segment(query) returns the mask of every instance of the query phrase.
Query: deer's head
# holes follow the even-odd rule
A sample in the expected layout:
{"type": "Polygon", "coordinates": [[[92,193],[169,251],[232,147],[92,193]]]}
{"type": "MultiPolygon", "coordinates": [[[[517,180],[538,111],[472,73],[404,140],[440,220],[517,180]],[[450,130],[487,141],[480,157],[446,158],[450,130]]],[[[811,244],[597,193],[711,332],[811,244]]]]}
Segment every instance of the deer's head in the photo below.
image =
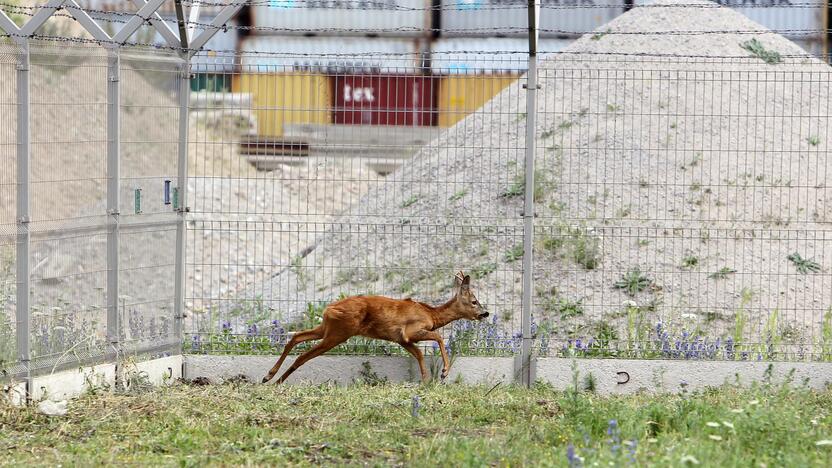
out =
{"type": "Polygon", "coordinates": [[[457,291],[455,299],[458,310],[461,312],[461,317],[470,320],[481,320],[485,318],[489,315],[485,308],[477,299],[470,287],[470,276],[464,274],[461,271],[456,274],[455,279],[457,287],[457,291]]]}

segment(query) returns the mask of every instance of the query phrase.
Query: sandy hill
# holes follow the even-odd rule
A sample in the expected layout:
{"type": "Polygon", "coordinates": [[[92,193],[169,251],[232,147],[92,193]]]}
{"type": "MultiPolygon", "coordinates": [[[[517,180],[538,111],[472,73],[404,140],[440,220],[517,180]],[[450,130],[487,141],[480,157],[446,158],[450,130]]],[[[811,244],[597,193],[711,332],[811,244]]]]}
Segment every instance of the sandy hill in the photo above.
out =
{"type": "MultiPolygon", "coordinates": [[[[750,317],[746,331],[755,335],[776,309],[780,326],[798,341],[817,335],[821,312],[832,304],[830,223],[832,219],[829,154],[830,69],[787,40],[727,8],[689,8],[687,2],[662,1],[663,8],[636,8],[574,43],[562,53],[542,61],[537,138],[535,316],[556,323],[563,334],[589,334],[603,322],[624,324],[626,304],[637,304],[649,319],[689,317],[716,333],[731,325],[737,309],[750,317]],[[781,63],[767,64],[740,45],[754,39],[766,51],[781,53],[781,63]],[[794,253],[818,263],[822,271],[801,274],[787,257],[794,253]],[[638,268],[645,281],[633,277],[631,294],[615,286],[622,276],[638,268]],[[672,34],[667,32],[693,30],[712,33],[672,34]],[[577,303],[584,314],[564,319],[574,312],[577,303]]],[[[521,188],[525,123],[525,92],[521,80],[427,146],[411,163],[372,189],[333,224],[308,255],[246,293],[246,298],[265,291],[272,307],[289,316],[298,313],[309,301],[333,299],[340,293],[381,293],[435,302],[446,298],[455,269],[473,271],[479,298],[516,327],[520,311],[521,188]]]]}

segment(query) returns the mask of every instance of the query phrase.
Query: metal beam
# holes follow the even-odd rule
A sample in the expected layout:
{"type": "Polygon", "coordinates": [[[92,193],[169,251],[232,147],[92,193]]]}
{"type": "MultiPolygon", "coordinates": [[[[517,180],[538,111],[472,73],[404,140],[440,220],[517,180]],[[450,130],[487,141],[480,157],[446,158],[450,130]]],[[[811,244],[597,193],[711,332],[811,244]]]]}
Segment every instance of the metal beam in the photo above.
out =
{"type": "Polygon", "coordinates": [[[31,36],[53,15],[56,10],[64,5],[67,0],[49,0],[46,5],[40,8],[36,14],[22,27],[20,32],[24,36],[31,36]]]}
{"type": "Polygon", "coordinates": [[[68,0],[65,8],[74,19],[92,35],[94,39],[104,42],[110,42],[112,39],[95,20],[91,18],[87,12],[81,8],[75,0],[68,0]]]}
{"type": "Polygon", "coordinates": [[[246,0],[237,0],[224,7],[216,17],[212,20],[211,24],[194,39],[191,42],[189,47],[191,56],[198,52],[226,23],[234,17],[245,4],[246,0]]]}
{"type": "Polygon", "coordinates": [[[145,22],[149,20],[152,16],[161,6],[166,0],[152,0],[144,4],[135,15],[112,37],[113,41],[117,43],[122,44],[128,40],[145,22]]]}
{"type": "Polygon", "coordinates": [[[31,325],[30,295],[31,287],[30,246],[30,189],[31,185],[30,154],[30,82],[29,78],[30,62],[30,53],[28,39],[23,38],[19,46],[21,50],[18,55],[17,76],[17,195],[16,217],[17,221],[16,278],[16,335],[18,360],[24,365],[27,376],[27,399],[32,390],[31,385],[30,347],[31,325]]]}
{"type": "MultiPolygon", "coordinates": [[[[163,18],[156,12],[154,12],[149,19],[150,22],[162,36],[170,47],[177,48],[179,47],[179,38],[173,30],[163,18]]],[[[142,8],[148,3],[147,0],[133,0],[133,2],[137,7],[142,8]]]]}
{"type": "Polygon", "coordinates": [[[524,200],[523,219],[523,250],[522,268],[521,331],[522,337],[518,367],[520,385],[532,386],[534,378],[532,351],[533,338],[531,331],[533,278],[534,222],[534,190],[536,134],[537,92],[537,44],[539,31],[538,26],[540,7],[539,0],[528,0],[528,30],[529,34],[528,67],[526,89],[526,112],[524,200]]]}
{"type": "Polygon", "coordinates": [[[3,10],[0,10],[0,28],[8,34],[10,35],[15,34],[19,34],[21,30],[14,22],[3,10]]]}
{"type": "Polygon", "coordinates": [[[196,24],[199,20],[200,14],[201,3],[192,3],[190,8],[189,15],[187,31],[187,36],[189,42],[193,40],[194,31],[196,28],[196,24]]]}
{"type": "Polygon", "coordinates": [[[190,38],[188,34],[186,23],[184,16],[184,12],[182,2],[182,0],[175,0],[175,11],[176,15],[179,34],[180,46],[183,54],[186,54],[188,47],[190,38]]]}

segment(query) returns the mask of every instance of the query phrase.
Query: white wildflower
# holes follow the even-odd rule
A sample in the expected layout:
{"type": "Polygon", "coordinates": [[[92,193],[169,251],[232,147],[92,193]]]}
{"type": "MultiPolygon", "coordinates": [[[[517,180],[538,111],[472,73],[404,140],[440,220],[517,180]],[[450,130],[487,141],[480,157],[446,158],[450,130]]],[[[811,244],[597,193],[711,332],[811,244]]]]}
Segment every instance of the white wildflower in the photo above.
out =
{"type": "Polygon", "coordinates": [[[754,406],[754,405],[758,405],[759,403],[759,401],[757,400],[753,400],[749,402],[749,405],[754,406]]]}
{"type": "Polygon", "coordinates": [[[706,424],[707,426],[716,428],[720,427],[720,424],[716,422],[707,422],[706,424]]]}
{"type": "Polygon", "coordinates": [[[815,443],[816,446],[827,446],[832,445],[832,440],[828,439],[823,439],[825,440],[820,440],[815,443]]]}
{"type": "Polygon", "coordinates": [[[722,424],[726,427],[731,428],[729,429],[734,429],[734,425],[730,422],[726,421],[722,421],[722,424]]]}
{"type": "Polygon", "coordinates": [[[686,455],[681,458],[680,463],[685,464],[689,463],[694,465],[698,465],[700,463],[694,456],[688,455],[686,455]]]}
{"type": "Polygon", "coordinates": [[[718,435],[709,435],[709,438],[716,441],[721,441],[722,439],[722,437],[718,435]]]}
{"type": "Polygon", "coordinates": [[[736,409],[731,409],[731,412],[734,413],[742,413],[743,411],[743,410],[739,408],[734,408],[736,409]]]}

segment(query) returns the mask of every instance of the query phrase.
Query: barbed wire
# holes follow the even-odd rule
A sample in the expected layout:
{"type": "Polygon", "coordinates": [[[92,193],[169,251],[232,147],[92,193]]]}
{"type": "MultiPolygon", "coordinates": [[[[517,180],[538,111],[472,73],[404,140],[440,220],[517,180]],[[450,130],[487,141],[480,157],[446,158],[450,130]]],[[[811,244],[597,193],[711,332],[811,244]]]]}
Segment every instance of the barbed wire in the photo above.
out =
{"type": "MultiPolygon", "coordinates": [[[[276,5],[274,0],[250,0],[242,6],[262,7],[278,10],[288,10],[304,8],[312,9],[341,11],[347,9],[425,12],[442,11],[466,11],[473,12],[484,11],[527,10],[527,2],[503,4],[490,3],[486,5],[469,6],[447,5],[433,5],[421,7],[412,7],[385,1],[361,0],[282,0],[286,5],[276,5]],[[354,5],[360,8],[350,8],[354,5]]],[[[828,7],[827,2],[798,2],[785,5],[770,3],[761,3],[747,4],[734,0],[723,3],[658,4],[632,5],[629,9],[717,9],[722,8],[763,9],[823,9],[828,7]]],[[[581,10],[604,9],[625,9],[625,4],[615,3],[568,5],[541,5],[541,10],[581,10]]],[[[194,1],[182,1],[183,5],[206,7],[215,10],[231,6],[238,6],[239,3],[229,2],[210,3],[194,1]]],[[[89,13],[131,17],[136,15],[137,11],[133,12],[82,7],[81,9],[89,13]]],[[[0,2],[0,7],[15,9],[20,12],[40,10],[43,6],[29,6],[0,2]]]]}
{"type": "MultiPolygon", "coordinates": [[[[309,59],[320,58],[342,58],[346,59],[361,57],[398,57],[404,60],[408,60],[425,55],[419,52],[408,53],[381,51],[371,51],[344,53],[311,54],[307,53],[251,51],[240,52],[236,50],[222,49],[185,49],[162,44],[126,42],[122,43],[86,38],[40,35],[27,36],[18,34],[0,33],[0,38],[12,38],[16,37],[39,41],[62,43],[71,43],[89,45],[116,45],[157,50],[166,50],[178,52],[192,52],[221,55],[230,57],[263,56],[278,58],[296,57],[309,59]]],[[[718,60],[734,59],[758,63],[760,59],[749,55],[710,55],[634,52],[567,51],[566,50],[550,51],[539,49],[538,54],[554,55],[597,56],[689,59],[718,60]]],[[[526,55],[528,51],[430,51],[431,55],[445,56],[456,55],[526,55]]],[[[803,59],[815,57],[811,54],[806,52],[797,54],[780,54],[781,59],[796,58],[803,59]]]]}
{"type": "MultiPolygon", "coordinates": [[[[436,33],[452,35],[509,34],[521,35],[528,32],[528,28],[517,26],[501,26],[458,28],[423,28],[406,26],[390,28],[339,28],[335,27],[305,28],[225,24],[218,27],[210,23],[186,20],[184,24],[201,29],[217,28],[226,32],[230,30],[237,31],[245,31],[250,33],[265,32],[274,34],[287,33],[293,34],[332,33],[377,34],[387,33],[391,34],[398,33],[410,34],[417,33],[436,33]]],[[[645,36],[649,35],[696,36],[718,34],[752,35],[757,34],[778,34],[793,37],[801,37],[822,36],[831,33],[832,29],[744,29],[722,30],[671,30],[649,31],[622,31],[572,30],[542,27],[537,29],[542,34],[583,36],[588,34],[609,35],[624,35],[645,36]]],[[[126,23],[130,20],[116,20],[112,21],[108,18],[94,18],[101,20],[117,23],[126,23]]],[[[53,15],[76,20],[70,14],[57,12],[53,15]]],[[[34,16],[34,13],[21,13],[27,16],[34,16]]],[[[131,16],[137,16],[134,14],[124,15],[131,16]]]]}
{"type": "MultiPolygon", "coordinates": [[[[460,28],[426,28],[405,26],[390,28],[338,28],[332,27],[310,28],[301,28],[243,25],[228,25],[221,29],[254,32],[286,33],[335,32],[372,33],[380,32],[391,33],[402,32],[406,33],[423,32],[433,32],[453,34],[478,33],[527,33],[529,28],[518,26],[499,26],[460,28]]],[[[803,34],[807,35],[828,33],[830,29],[749,29],[703,30],[679,30],[639,31],[616,31],[611,29],[606,31],[590,30],[569,30],[554,28],[537,28],[538,32],[545,33],[579,35],[595,34],[604,35],[698,35],[721,34],[803,34]]],[[[188,24],[203,28],[214,27],[210,23],[194,22],[185,22],[188,24]]]]}

